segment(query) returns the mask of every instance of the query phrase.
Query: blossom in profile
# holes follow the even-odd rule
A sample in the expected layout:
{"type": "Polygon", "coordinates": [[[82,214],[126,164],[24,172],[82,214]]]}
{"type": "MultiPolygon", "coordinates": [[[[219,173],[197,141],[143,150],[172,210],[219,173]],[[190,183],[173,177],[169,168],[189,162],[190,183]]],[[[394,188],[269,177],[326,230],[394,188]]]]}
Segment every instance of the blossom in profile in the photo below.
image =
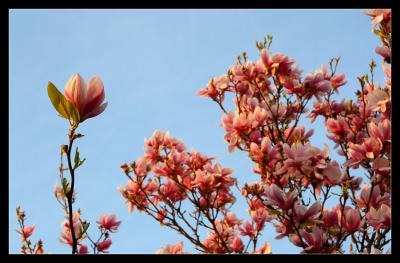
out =
{"type": "Polygon", "coordinates": [[[347,209],[345,208],[344,210],[344,214],[342,218],[343,226],[346,231],[350,234],[352,234],[357,231],[361,229],[362,223],[361,218],[359,213],[357,210],[353,209],[347,207],[347,209]]]}
{"type": "Polygon", "coordinates": [[[187,252],[183,252],[183,241],[180,242],[174,245],[167,245],[164,247],[160,249],[155,252],[157,254],[188,254],[187,252]]]}
{"type": "Polygon", "coordinates": [[[74,104],[77,109],[79,113],[80,119],[80,123],[87,119],[94,117],[100,114],[104,111],[107,106],[107,102],[103,103],[105,97],[104,86],[103,82],[99,77],[95,76],[86,84],[83,79],[79,74],[73,74],[67,82],[65,88],[64,94],[67,99],[74,104]]]}
{"type": "Polygon", "coordinates": [[[100,226],[100,227],[105,229],[111,232],[115,232],[117,231],[119,226],[121,223],[121,221],[118,221],[115,215],[114,214],[110,215],[102,214],[97,222],[100,226]]]}
{"type": "Polygon", "coordinates": [[[111,239],[107,239],[107,240],[100,242],[99,241],[96,245],[97,249],[99,252],[107,253],[110,252],[106,249],[109,249],[112,243],[112,240],[111,239]]]}
{"type": "Polygon", "coordinates": [[[271,254],[272,252],[272,248],[270,243],[269,242],[265,242],[262,247],[261,247],[254,252],[254,254],[271,254]]]}
{"type": "Polygon", "coordinates": [[[31,236],[33,233],[35,229],[35,225],[31,225],[33,226],[25,227],[24,227],[22,231],[16,231],[20,234],[23,235],[23,236],[25,239],[31,236]]]}

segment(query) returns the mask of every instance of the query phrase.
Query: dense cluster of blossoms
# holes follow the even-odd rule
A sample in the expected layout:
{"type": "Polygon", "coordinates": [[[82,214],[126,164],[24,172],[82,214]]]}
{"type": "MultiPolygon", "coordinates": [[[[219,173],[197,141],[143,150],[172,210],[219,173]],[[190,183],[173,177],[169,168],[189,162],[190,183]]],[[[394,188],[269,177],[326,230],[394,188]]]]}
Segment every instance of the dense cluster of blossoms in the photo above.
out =
{"type": "MultiPolygon", "coordinates": [[[[196,151],[187,152],[183,142],[171,137],[168,132],[155,131],[150,139],[145,140],[144,156],[129,164],[123,164],[121,167],[129,179],[125,187],[119,189],[131,211],[135,209],[145,212],[163,225],[175,230],[181,234],[194,244],[197,250],[204,253],[270,253],[267,244],[257,249],[257,238],[269,217],[261,211],[256,211],[252,217],[252,222],[240,220],[228,209],[236,201],[231,188],[237,185],[236,179],[231,176],[232,169],[222,167],[217,163],[213,163],[214,157],[209,157],[196,151]],[[204,231],[208,233],[206,239],[201,239],[204,231]],[[248,243],[246,247],[243,238],[247,237],[248,243]],[[253,244],[252,251],[250,251],[249,243],[253,244]]],[[[168,245],[156,253],[182,253],[183,244],[179,243],[175,245],[168,245]]]]}
{"type": "MultiPolygon", "coordinates": [[[[339,94],[339,88],[347,83],[344,74],[336,74],[336,69],[340,58],[334,58],[329,63],[330,73],[325,66],[303,77],[294,60],[280,53],[272,54],[266,41],[256,44],[260,51],[260,59],[254,62],[248,60],[245,53],[238,60],[237,65],[231,67],[225,75],[212,79],[206,87],[200,91],[197,95],[213,99],[224,112],[221,125],[226,132],[225,137],[230,153],[236,149],[247,152],[249,157],[255,164],[254,172],[261,175],[261,182],[245,185],[242,190],[242,195],[247,199],[251,213],[263,213],[271,219],[279,235],[275,238],[287,237],[293,244],[302,248],[304,253],[344,253],[343,243],[351,237],[350,252],[355,247],[359,253],[381,251],[390,242],[391,218],[391,73],[390,65],[391,59],[391,10],[368,10],[367,14],[373,17],[373,30],[382,40],[382,47],[377,48],[376,52],[384,57],[382,65],[387,78],[383,87],[374,82],[373,73],[375,62],[370,63],[371,74],[360,77],[361,90],[356,93],[357,99],[336,101],[333,97],[334,93],[339,94]],[[307,131],[305,126],[299,126],[300,117],[308,112],[306,104],[314,99],[314,106],[307,116],[313,123],[318,116],[324,117],[328,138],[334,142],[339,154],[347,160],[342,165],[331,159],[328,147],[320,149],[312,145],[309,140],[313,133],[312,129],[307,131]],[[233,95],[235,111],[226,111],[224,104],[225,99],[229,94],[233,95]],[[338,196],[336,206],[327,208],[327,200],[338,196]],[[360,171],[365,171],[367,176],[351,175],[360,171]]],[[[273,38],[269,37],[269,45],[273,38]]]]}

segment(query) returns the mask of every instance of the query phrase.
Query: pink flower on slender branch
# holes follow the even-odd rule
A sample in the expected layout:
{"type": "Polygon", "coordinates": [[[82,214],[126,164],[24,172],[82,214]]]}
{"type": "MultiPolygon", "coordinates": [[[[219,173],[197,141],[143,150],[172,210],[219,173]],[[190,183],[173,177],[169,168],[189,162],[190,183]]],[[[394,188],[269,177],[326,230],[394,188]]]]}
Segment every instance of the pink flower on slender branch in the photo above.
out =
{"type": "Polygon", "coordinates": [[[23,228],[22,232],[20,231],[16,231],[20,234],[25,238],[26,238],[30,237],[33,233],[35,229],[35,225],[31,225],[33,226],[25,227],[23,228]]]}
{"type": "Polygon", "coordinates": [[[99,221],[97,221],[97,222],[100,226],[101,227],[111,232],[115,232],[117,231],[119,226],[121,223],[121,221],[118,221],[115,215],[110,215],[102,214],[100,217],[99,221]]]}
{"type": "Polygon", "coordinates": [[[112,240],[111,239],[107,239],[107,240],[100,242],[99,241],[96,245],[96,247],[99,252],[108,253],[110,252],[106,249],[109,249],[112,244],[112,240]]]}
{"type": "Polygon", "coordinates": [[[103,103],[105,97],[103,81],[98,77],[93,77],[87,85],[79,74],[74,74],[68,81],[66,85],[64,94],[67,99],[73,103],[78,110],[80,117],[80,123],[87,119],[94,117],[100,114],[104,111],[107,106],[107,102],[103,103]]]}

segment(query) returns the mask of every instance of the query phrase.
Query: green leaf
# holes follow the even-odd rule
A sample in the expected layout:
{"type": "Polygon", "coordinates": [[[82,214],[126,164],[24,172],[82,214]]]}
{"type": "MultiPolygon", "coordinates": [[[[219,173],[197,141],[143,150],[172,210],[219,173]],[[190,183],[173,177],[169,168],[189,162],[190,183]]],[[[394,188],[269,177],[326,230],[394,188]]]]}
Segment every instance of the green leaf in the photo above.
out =
{"type": "Polygon", "coordinates": [[[79,138],[84,137],[84,135],[79,133],[78,133],[74,135],[74,138],[79,138]]]}
{"type": "Polygon", "coordinates": [[[76,150],[74,158],[74,169],[76,168],[79,163],[80,160],[79,155],[78,147],[76,147],[76,150]]]}
{"type": "Polygon", "coordinates": [[[77,124],[80,122],[80,118],[79,113],[76,107],[62,95],[58,89],[50,82],[48,84],[48,95],[54,107],[57,111],[62,117],[72,121],[72,123],[77,124]]]}
{"type": "Polygon", "coordinates": [[[68,186],[68,182],[66,178],[64,177],[62,180],[62,187],[64,195],[67,195],[68,186]]]}

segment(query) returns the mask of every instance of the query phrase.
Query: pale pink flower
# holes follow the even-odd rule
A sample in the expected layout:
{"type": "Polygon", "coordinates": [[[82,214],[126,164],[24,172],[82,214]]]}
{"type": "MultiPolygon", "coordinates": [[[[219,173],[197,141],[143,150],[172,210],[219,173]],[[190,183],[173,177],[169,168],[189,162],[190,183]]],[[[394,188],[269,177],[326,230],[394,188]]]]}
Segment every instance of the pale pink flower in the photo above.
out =
{"type": "Polygon", "coordinates": [[[121,221],[118,221],[115,215],[114,214],[110,215],[102,214],[100,217],[99,221],[96,222],[103,228],[111,232],[115,232],[117,231],[119,226],[121,223],[121,221]]]}
{"type": "Polygon", "coordinates": [[[307,207],[300,204],[300,202],[296,202],[294,206],[294,217],[296,222],[299,223],[307,222],[312,223],[322,223],[320,222],[322,221],[318,220],[319,216],[321,213],[322,206],[320,202],[316,202],[311,206],[308,209],[307,207]]]}
{"type": "Polygon", "coordinates": [[[343,226],[346,231],[350,234],[352,234],[357,231],[359,231],[362,225],[362,223],[360,215],[358,211],[354,209],[349,208],[345,209],[347,208],[344,209],[344,214],[342,218],[343,226]]]}
{"type": "Polygon", "coordinates": [[[100,242],[99,241],[96,245],[96,247],[99,252],[107,253],[110,252],[106,249],[109,249],[112,244],[112,240],[111,239],[107,239],[107,240],[100,242]]]}
{"type": "Polygon", "coordinates": [[[372,17],[373,19],[373,28],[375,28],[377,24],[381,23],[384,20],[390,19],[391,17],[391,9],[369,9],[367,10],[366,10],[365,14],[372,17]]]}
{"type": "Polygon", "coordinates": [[[167,245],[164,247],[160,249],[155,252],[157,254],[189,254],[185,252],[183,252],[183,241],[182,241],[178,243],[173,245],[167,245]]]}
{"type": "Polygon", "coordinates": [[[391,209],[388,205],[384,204],[383,204],[378,208],[380,209],[371,208],[369,212],[368,212],[366,216],[368,224],[374,227],[375,230],[380,228],[383,227],[390,227],[391,225],[391,209]]]}
{"type": "Polygon", "coordinates": [[[87,85],[79,74],[74,74],[68,81],[65,88],[64,94],[66,98],[74,104],[78,111],[80,116],[80,123],[87,119],[94,117],[100,114],[104,111],[107,106],[107,102],[103,103],[105,97],[103,81],[98,77],[93,77],[87,85]]]}
{"type": "Polygon", "coordinates": [[[317,250],[317,251],[323,247],[326,242],[327,239],[325,233],[318,227],[314,225],[312,228],[312,232],[310,233],[302,229],[301,228],[300,233],[303,239],[308,246],[305,250],[317,250]]]}
{"type": "Polygon", "coordinates": [[[390,98],[387,92],[386,92],[380,88],[376,88],[367,94],[367,106],[368,110],[386,112],[387,108],[387,104],[390,100],[390,98]]]}
{"type": "Polygon", "coordinates": [[[254,252],[254,254],[272,254],[272,248],[270,243],[269,242],[265,242],[262,247],[261,247],[254,252]]]}
{"type": "Polygon", "coordinates": [[[285,193],[284,191],[274,184],[270,185],[265,188],[265,193],[268,197],[267,202],[272,203],[270,204],[275,205],[284,210],[288,210],[288,209],[292,208],[295,198],[296,200],[296,196],[295,192],[293,192],[285,193]]]}
{"type": "Polygon", "coordinates": [[[323,170],[324,180],[330,185],[335,185],[339,184],[342,180],[344,176],[340,168],[339,164],[335,161],[332,161],[328,163],[326,168],[323,170]]]}
{"type": "Polygon", "coordinates": [[[387,119],[384,120],[378,123],[378,125],[377,126],[374,122],[370,122],[368,125],[369,134],[375,138],[376,139],[380,140],[381,143],[383,143],[387,141],[391,142],[391,121],[387,119]]]}
{"type": "Polygon", "coordinates": [[[331,83],[329,80],[325,80],[322,73],[317,71],[316,73],[310,73],[304,78],[303,83],[307,97],[315,96],[315,98],[319,101],[321,96],[325,95],[328,92],[332,86],[331,87],[331,83]]]}
{"type": "Polygon", "coordinates": [[[371,207],[378,207],[383,204],[390,205],[390,194],[385,192],[382,196],[381,193],[380,188],[377,186],[374,187],[371,196],[371,188],[366,183],[362,188],[359,198],[357,201],[357,205],[360,207],[366,207],[368,203],[370,208],[371,207]]]}

